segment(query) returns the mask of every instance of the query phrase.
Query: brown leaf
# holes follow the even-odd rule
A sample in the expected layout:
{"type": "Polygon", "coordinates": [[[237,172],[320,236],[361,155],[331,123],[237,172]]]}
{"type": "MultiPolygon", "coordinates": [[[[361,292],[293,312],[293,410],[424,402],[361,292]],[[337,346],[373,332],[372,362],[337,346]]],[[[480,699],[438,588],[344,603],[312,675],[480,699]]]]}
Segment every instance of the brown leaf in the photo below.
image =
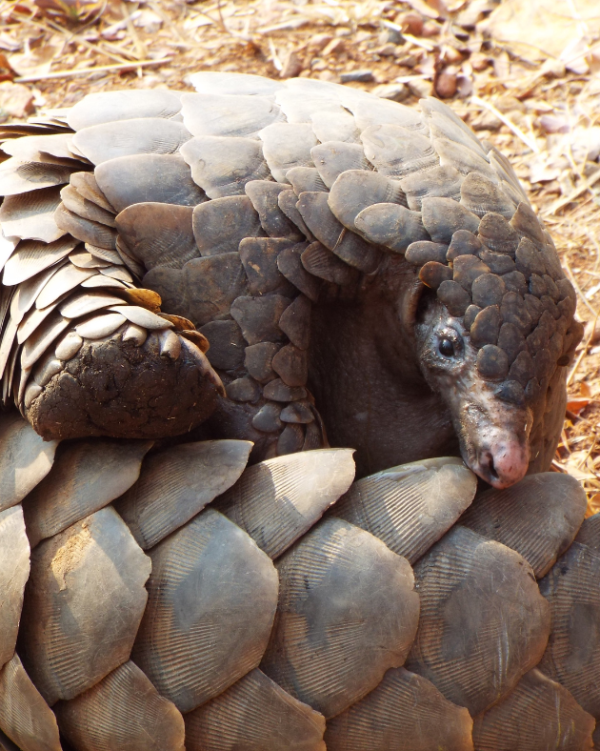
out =
{"type": "Polygon", "coordinates": [[[590,399],[586,398],[576,398],[568,401],[567,406],[567,410],[571,412],[577,416],[580,412],[590,404],[590,399]]]}

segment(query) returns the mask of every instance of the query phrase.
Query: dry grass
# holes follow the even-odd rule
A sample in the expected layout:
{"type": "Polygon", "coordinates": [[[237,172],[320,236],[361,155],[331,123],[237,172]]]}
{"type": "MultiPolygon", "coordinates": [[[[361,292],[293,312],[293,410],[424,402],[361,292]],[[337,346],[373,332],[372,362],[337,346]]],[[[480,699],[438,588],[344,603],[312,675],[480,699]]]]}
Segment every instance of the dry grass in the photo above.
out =
{"type": "MultiPolygon", "coordinates": [[[[579,297],[578,315],[586,324],[586,335],[569,376],[569,408],[554,467],[579,477],[589,494],[590,510],[600,510],[600,162],[600,23],[587,13],[590,0],[564,0],[563,17],[547,19],[546,48],[555,48],[568,20],[577,34],[562,60],[530,44],[501,41],[510,32],[488,16],[496,7],[494,0],[388,2],[379,0],[249,0],[187,3],[175,0],[138,2],[79,0],[0,1],[0,80],[13,80],[31,88],[38,111],[73,104],[89,91],[128,87],[186,87],[185,75],[203,69],[256,73],[271,76],[300,75],[335,81],[360,73],[362,80],[349,84],[367,89],[396,83],[395,96],[411,104],[423,93],[445,95],[464,120],[508,155],[538,211],[549,226],[579,297]]],[[[511,0],[503,0],[501,11],[510,11],[511,0]]]]}

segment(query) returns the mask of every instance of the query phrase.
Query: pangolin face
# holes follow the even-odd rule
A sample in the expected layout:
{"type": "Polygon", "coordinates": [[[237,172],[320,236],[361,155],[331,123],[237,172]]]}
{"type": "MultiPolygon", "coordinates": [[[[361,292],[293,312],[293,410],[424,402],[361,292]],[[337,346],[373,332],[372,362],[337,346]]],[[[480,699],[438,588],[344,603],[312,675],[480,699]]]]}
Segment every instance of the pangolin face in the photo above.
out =
{"type": "Polygon", "coordinates": [[[534,404],[513,404],[501,398],[503,382],[483,378],[477,367],[478,350],[471,343],[462,318],[452,316],[433,296],[424,299],[416,329],[419,360],[424,375],[431,388],[442,396],[451,413],[465,463],[479,476],[494,487],[501,488],[507,487],[521,480],[528,470],[530,455],[529,439],[536,412],[534,404]]]}

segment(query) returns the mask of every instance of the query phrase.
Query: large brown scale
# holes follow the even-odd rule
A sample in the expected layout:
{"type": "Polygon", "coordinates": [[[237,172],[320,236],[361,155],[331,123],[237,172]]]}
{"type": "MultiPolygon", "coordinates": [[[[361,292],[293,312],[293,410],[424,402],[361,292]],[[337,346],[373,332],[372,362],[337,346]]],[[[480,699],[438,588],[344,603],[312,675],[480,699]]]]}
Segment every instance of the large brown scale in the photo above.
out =
{"type": "Polygon", "coordinates": [[[552,244],[506,160],[435,99],[410,109],[352,89],[301,79],[279,82],[252,76],[202,73],[191,77],[197,92],[133,91],[90,95],[72,109],[43,122],[0,126],[6,160],[0,166],[2,280],[0,358],[3,400],[8,411],[0,419],[0,731],[0,747],[30,751],[181,751],[534,751],[591,749],[600,706],[600,523],[585,519],[585,494],[572,478],[548,472],[564,416],[564,372],[582,332],[574,318],[575,296],[552,244]]]}

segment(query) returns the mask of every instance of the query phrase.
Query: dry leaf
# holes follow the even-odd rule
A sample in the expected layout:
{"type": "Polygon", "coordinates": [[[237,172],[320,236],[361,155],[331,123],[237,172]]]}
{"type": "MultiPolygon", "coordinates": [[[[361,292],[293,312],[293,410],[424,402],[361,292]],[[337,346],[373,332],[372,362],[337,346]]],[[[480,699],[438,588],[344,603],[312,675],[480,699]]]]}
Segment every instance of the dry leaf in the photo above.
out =
{"type": "Polygon", "coordinates": [[[568,401],[567,405],[567,409],[571,412],[576,415],[590,404],[590,399],[586,398],[577,398],[568,401]]]}
{"type": "Polygon", "coordinates": [[[588,518],[600,512],[600,493],[595,493],[592,497],[588,499],[588,502],[586,511],[585,518],[588,518]]]}

